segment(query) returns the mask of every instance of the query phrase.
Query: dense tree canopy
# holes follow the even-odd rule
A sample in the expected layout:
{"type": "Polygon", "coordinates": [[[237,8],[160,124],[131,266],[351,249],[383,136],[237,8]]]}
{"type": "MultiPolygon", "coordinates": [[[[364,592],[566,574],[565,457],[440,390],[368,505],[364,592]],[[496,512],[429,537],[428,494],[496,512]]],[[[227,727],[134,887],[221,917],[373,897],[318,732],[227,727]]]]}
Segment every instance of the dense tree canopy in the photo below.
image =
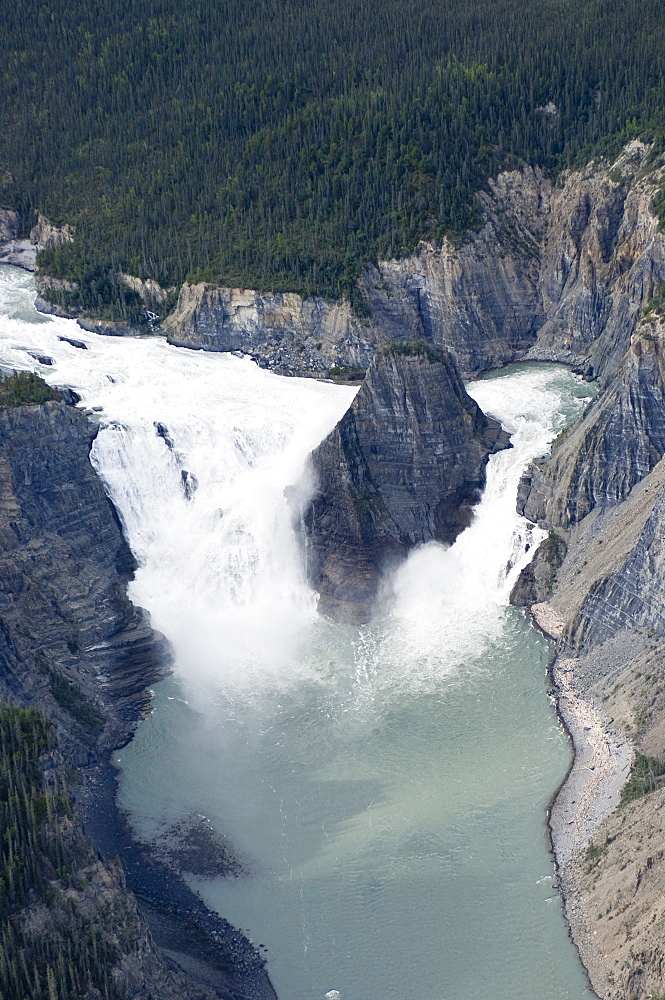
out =
{"type": "Polygon", "coordinates": [[[368,260],[404,252],[422,238],[462,232],[477,220],[474,192],[502,167],[528,162],[553,170],[637,134],[661,134],[665,120],[665,5],[659,0],[327,0],[32,0],[4,0],[2,15],[0,139],[0,204],[20,208],[26,222],[37,207],[54,221],[69,221],[76,226],[76,244],[45,262],[53,273],[80,277],[116,269],[174,284],[191,274],[235,285],[339,295],[351,291],[360,268],[368,260]]]}

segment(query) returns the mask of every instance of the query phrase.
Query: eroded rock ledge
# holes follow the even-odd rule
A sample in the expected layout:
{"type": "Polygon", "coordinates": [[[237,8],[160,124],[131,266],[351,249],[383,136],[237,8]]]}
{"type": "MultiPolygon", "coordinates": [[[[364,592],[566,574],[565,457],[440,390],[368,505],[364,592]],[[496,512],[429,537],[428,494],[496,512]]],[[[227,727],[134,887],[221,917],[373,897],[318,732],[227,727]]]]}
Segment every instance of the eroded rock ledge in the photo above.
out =
{"type": "Polygon", "coordinates": [[[362,623],[371,616],[383,574],[418,544],[434,540],[450,544],[469,522],[485,480],[485,465],[490,454],[509,445],[508,438],[494,419],[486,417],[466,392],[453,358],[446,352],[434,355],[425,345],[396,345],[396,350],[378,352],[351,407],[333,431],[310,456],[307,473],[314,485],[315,492],[302,516],[308,576],[320,596],[319,611],[336,619],[362,623]]]}

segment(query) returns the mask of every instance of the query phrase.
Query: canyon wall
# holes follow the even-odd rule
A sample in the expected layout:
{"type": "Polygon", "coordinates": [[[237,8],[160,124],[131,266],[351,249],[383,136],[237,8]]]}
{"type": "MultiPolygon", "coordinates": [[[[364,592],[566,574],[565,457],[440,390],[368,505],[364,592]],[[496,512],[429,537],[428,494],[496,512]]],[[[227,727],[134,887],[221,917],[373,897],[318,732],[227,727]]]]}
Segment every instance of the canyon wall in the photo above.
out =
{"type": "MultiPolygon", "coordinates": [[[[513,592],[514,603],[531,606],[557,642],[557,664],[565,664],[574,691],[621,740],[627,736],[645,753],[665,757],[665,647],[663,535],[665,528],[665,322],[656,310],[643,318],[643,310],[665,283],[665,239],[651,205],[663,182],[662,156],[635,140],[613,164],[597,162],[562,176],[557,186],[529,167],[499,175],[480,196],[484,224],[461,243],[423,244],[406,259],[377,262],[360,279],[367,315],[356,314],[348,304],[204,284],[182,286],[176,308],[159,329],[173,343],[197,349],[249,353],[261,364],[283,374],[353,377],[369,369],[365,393],[311,459],[317,491],[303,518],[310,577],[321,593],[321,610],[352,620],[364,620],[374,603],[380,570],[414,544],[434,537],[449,542],[462,527],[495,432],[470,409],[458,391],[458,370],[467,376],[517,360],[558,360],[599,381],[601,391],[579,422],[556,443],[550,459],[529,468],[520,486],[519,509],[550,532],[513,592]],[[425,356],[396,363],[385,350],[395,343],[423,342],[425,356]],[[409,489],[417,481],[422,507],[414,514],[409,489]],[[453,476],[442,484],[438,459],[453,476]]],[[[49,576],[57,581],[79,557],[67,517],[61,521],[63,538],[30,562],[31,518],[39,513],[39,497],[15,513],[18,493],[10,489],[2,504],[10,554],[15,523],[27,548],[5,569],[11,578],[6,647],[10,679],[31,703],[44,704],[58,721],[71,713],[71,699],[104,717],[100,732],[116,738],[125,724],[117,712],[104,716],[106,692],[116,686],[130,714],[142,701],[130,669],[114,672],[116,640],[126,629],[140,658],[151,645],[143,618],[104,591],[99,624],[78,603],[84,595],[45,587],[49,576]],[[56,624],[31,652],[29,622],[40,620],[40,602],[56,609],[56,624]]],[[[630,814],[614,807],[618,793],[599,814],[592,859],[581,853],[560,870],[573,932],[598,993],[609,998],[665,994],[659,887],[665,878],[665,833],[657,821],[658,790],[631,803],[630,814]],[[634,818],[644,817],[641,845],[634,818]]],[[[34,471],[14,457],[6,482],[31,483],[34,471]]],[[[79,316],[79,322],[104,333],[133,332],[127,327],[79,316]]],[[[572,734],[582,760],[586,739],[583,726],[572,734]]],[[[94,571],[107,573],[117,545],[94,571]]],[[[46,416],[24,438],[44,432],[46,416]]],[[[52,279],[38,274],[38,288],[46,289],[52,279]]],[[[128,570],[120,557],[117,585],[128,570]]],[[[1,223],[9,235],[13,220],[4,217],[1,223]]],[[[6,426],[20,440],[21,427],[6,426]]]]}
{"type": "Polygon", "coordinates": [[[635,140],[613,164],[597,163],[563,176],[556,188],[539,171],[529,168],[501,174],[481,195],[484,225],[458,246],[445,239],[440,247],[424,243],[408,258],[380,262],[367,270],[359,282],[369,315],[359,317],[347,303],[330,303],[293,294],[272,294],[203,284],[183,286],[175,310],[160,327],[172,343],[207,350],[233,350],[250,354],[262,365],[287,374],[325,374],[333,367],[366,368],[376,347],[398,340],[423,340],[435,349],[449,349],[465,376],[524,358],[563,361],[592,376],[609,377],[623,358],[642,307],[665,280],[665,240],[650,206],[664,170],[645,145],[635,140]]]}
{"type": "Polygon", "coordinates": [[[152,630],[146,614],[127,600],[124,588],[135,566],[114,511],[88,459],[96,429],[79,409],[56,401],[0,410],[0,535],[3,539],[0,560],[1,611],[0,656],[4,665],[0,681],[4,695],[45,710],[56,722],[60,745],[74,764],[87,764],[86,743],[94,754],[101,738],[107,746],[123,744],[130,735],[135,721],[148,706],[147,686],[164,674],[169,655],[166,641],[152,630]]]}
{"type": "Polygon", "coordinates": [[[561,857],[567,829],[593,818],[588,834],[558,868],[572,930],[598,995],[614,999],[662,994],[665,984],[662,944],[665,916],[661,903],[665,868],[665,829],[658,816],[663,794],[657,775],[665,757],[665,434],[665,319],[654,308],[636,324],[627,350],[614,374],[575,426],[558,441],[549,460],[534,463],[522,478],[518,509],[547,529],[550,535],[516,585],[513,602],[531,607],[538,621],[557,641],[554,679],[566,674],[566,686],[589,708],[586,726],[567,719],[579,759],[587,759],[588,783],[606,782],[603,792],[562,792],[554,806],[554,845],[561,857]],[[648,766],[656,775],[642,786],[634,776],[629,801],[622,805],[618,793],[627,776],[618,753],[598,751],[598,726],[606,733],[606,747],[625,742],[654,761],[648,766]]]}

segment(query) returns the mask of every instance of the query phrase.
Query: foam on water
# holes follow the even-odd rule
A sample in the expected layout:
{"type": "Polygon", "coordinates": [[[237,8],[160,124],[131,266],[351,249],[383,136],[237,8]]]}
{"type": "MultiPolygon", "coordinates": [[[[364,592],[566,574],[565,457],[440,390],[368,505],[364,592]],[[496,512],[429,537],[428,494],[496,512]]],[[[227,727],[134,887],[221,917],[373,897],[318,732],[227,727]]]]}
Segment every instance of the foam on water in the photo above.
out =
{"type": "Polygon", "coordinates": [[[129,543],[140,564],[129,597],[150,610],[155,626],[168,634],[178,653],[178,668],[191,679],[235,678],[246,684],[255,673],[284,671],[300,634],[315,617],[315,601],[304,580],[284,489],[300,478],[307,454],[337,422],[358,390],[305,379],[284,379],[258,368],[250,359],[173,348],[160,338],[133,339],[101,337],[80,330],[72,321],[38,316],[29,306],[29,277],[5,267],[2,286],[1,360],[10,367],[37,370],[51,384],[72,386],[82,397],[82,405],[97,409],[100,431],[93,446],[92,461],[119,511],[129,543]],[[51,357],[53,365],[37,365],[34,354],[51,357]],[[61,336],[85,343],[87,350],[74,347],[61,336]]]}
{"type": "Polygon", "coordinates": [[[512,447],[492,457],[488,465],[486,488],[469,527],[450,548],[433,543],[417,548],[397,572],[390,585],[397,598],[393,613],[397,627],[391,632],[390,641],[401,644],[419,659],[440,664],[445,649],[445,668],[450,669],[457,663],[477,655],[499,635],[511,588],[545,534],[516,513],[515,500],[519,479],[528,461],[546,453],[551,442],[587,397],[588,387],[578,378],[576,395],[571,398],[570,386],[561,382],[561,371],[552,365],[514,366],[500,378],[492,377],[471,383],[467,389],[484,411],[498,419],[510,434],[512,447]]]}
{"type": "MultiPolygon", "coordinates": [[[[307,454],[335,424],[357,390],[301,379],[284,379],[260,370],[248,359],[177,349],[156,338],[107,338],[84,332],[70,320],[39,316],[29,304],[31,278],[13,269],[2,269],[2,360],[13,367],[37,369],[51,384],[67,384],[80,393],[83,405],[97,409],[100,429],[91,457],[118,509],[139,568],[129,595],[150,610],[155,625],[170,636],[178,655],[178,667],[188,680],[220,681],[249,689],[265,684],[266,674],[285,680],[303,660],[294,655],[300,641],[316,642],[315,601],[304,580],[284,490],[299,479],[307,454]],[[35,363],[35,354],[51,357],[51,367],[35,363]],[[71,345],[62,336],[86,343],[86,351],[71,345]]],[[[388,583],[396,602],[384,621],[354,638],[356,695],[370,684],[405,681],[372,668],[385,657],[385,646],[402,648],[412,665],[408,683],[449,670],[497,638],[511,586],[543,534],[516,514],[514,499],[521,470],[532,457],[542,454],[571,413],[562,413],[571,395],[557,368],[540,365],[471,384],[470,391],[485,411],[500,419],[512,435],[513,447],[490,459],[486,489],[469,528],[450,549],[433,543],[417,549],[388,583]]]]}

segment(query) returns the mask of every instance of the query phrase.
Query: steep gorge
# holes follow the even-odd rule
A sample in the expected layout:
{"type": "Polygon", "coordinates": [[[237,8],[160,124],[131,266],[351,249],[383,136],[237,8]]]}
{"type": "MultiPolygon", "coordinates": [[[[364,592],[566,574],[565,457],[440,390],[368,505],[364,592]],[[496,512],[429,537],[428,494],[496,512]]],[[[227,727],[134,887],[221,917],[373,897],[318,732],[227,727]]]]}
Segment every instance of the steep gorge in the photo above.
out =
{"type": "MultiPolygon", "coordinates": [[[[368,369],[378,347],[418,339],[435,351],[448,351],[466,376],[518,360],[561,360],[600,382],[601,393],[577,425],[555,447],[550,461],[533,465],[521,484],[519,504],[524,514],[551,532],[514,592],[515,603],[536,608],[539,623],[558,641],[558,664],[571,664],[574,689],[623,739],[627,733],[646,753],[665,754],[665,684],[663,676],[665,570],[662,563],[665,499],[665,452],[664,322],[640,323],[641,311],[665,282],[665,240],[651,207],[662,180],[663,166],[645,145],[636,141],[612,164],[596,163],[566,176],[557,188],[531,168],[500,175],[483,195],[484,225],[461,245],[424,245],[409,259],[378,262],[360,281],[369,316],[357,316],[349,305],[198,284],[183,286],[176,309],[161,327],[171,343],[204,350],[244,352],[277,372],[323,376],[331,370],[368,369]]],[[[665,861],[665,835],[656,823],[655,792],[632,804],[630,824],[624,811],[598,818],[607,825],[594,835],[604,852],[593,865],[580,854],[561,870],[574,935],[599,995],[613,997],[663,991],[665,980],[659,950],[664,927],[655,907],[665,861]],[[635,834],[635,818],[643,814],[645,835],[640,851],[626,846],[635,834]],[[592,902],[606,894],[603,911],[592,902]],[[628,916],[613,922],[620,907],[628,916]]],[[[100,697],[86,674],[103,668],[72,665],[70,644],[78,643],[66,613],[49,646],[67,676],[79,680],[85,696],[100,697]]],[[[337,497],[345,426],[341,423],[323,448],[335,473],[327,487],[329,503],[343,513],[350,505],[337,497]]],[[[357,545],[351,517],[333,537],[338,561],[347,545],[357,545]]],[[[365,574],[365,591],[354,603],[367,605],[374,596],[376,565],[365,574]]],[[[578,754],[584,751],[584,733],[572,731],[578,754]]],[[[132,618],[130,624],[140,645],[140,624],[132,618]]],[[[106,637],[122,633],[119,617],[106,637]]],[[[315,574],[320,574],[323,556],[317,553],[315,574]]],[[[22,624],[11,649],[20,647],[22,624]]],[[[128,698],[139,697],[130,684],[128,698]]]]}
{"type": "Polygon", "coordinates": [[[665,873],[665,830],[658,818],[657,780],[626,809],[619,796],[632,747],[660,761],[665,754],[664,606],[665,458],[665,322],[654,305],[665,278],[664,240],[651,206],[663,170],[648,171],[646,149],[634,142],[609,172],[590,168],[543,195],[542,179],[528,172],[500,177],[486,201],[486,227],[455,253],[431,249],[420,255],[421,281],[409,288],[410,306],[403,281],[406,262],[392,262],[379,266],[391,293],[375,284],[372,315],[383,317],[382,334],[421,336],[432,345],[449,347],[465,374],[518,358],[563,361],[598,381],[601,391],[579,422],[556,442],[550,459],[535,463],[521,481],[518,510],[550,534],[514,589],[513,602],[532,607],[537,623],[558,642],[553,676],[559,690],[561,710],[576,748],[577,762],[553,809],[552,832],[571,929],[598,995],[615,998],[661,995],[665,982],[661,948],[665,922],[658,898],[665,873]],[[473,270],[494,240],[495,267],[473,270]],[[398,300],[383,310],[382,295],[398,300]]]}

